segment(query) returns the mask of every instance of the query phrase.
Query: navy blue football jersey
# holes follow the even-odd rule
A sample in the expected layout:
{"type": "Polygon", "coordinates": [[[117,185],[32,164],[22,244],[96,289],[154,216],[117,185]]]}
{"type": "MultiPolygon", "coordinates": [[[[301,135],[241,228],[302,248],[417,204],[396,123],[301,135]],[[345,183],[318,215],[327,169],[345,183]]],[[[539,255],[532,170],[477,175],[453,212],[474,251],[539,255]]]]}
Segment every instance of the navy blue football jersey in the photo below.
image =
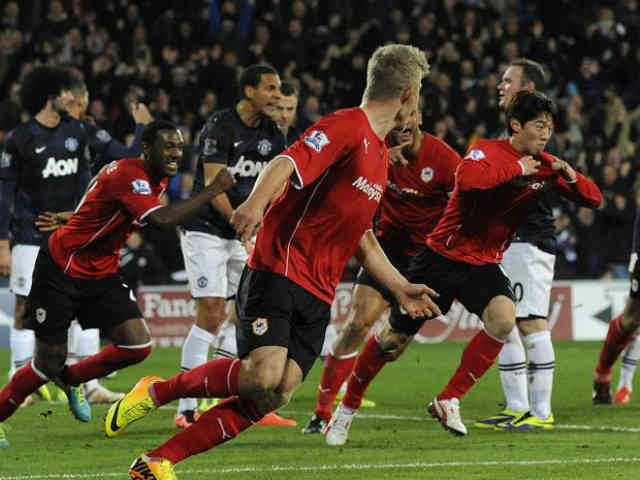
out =
{"type": "MultiPolygon", "coordinates": [[[[250,194],[257,178],[261,171],[272,158],[284,150],[285,140],[283,133],[269,117],[263,115],[258,127],[254,128],[249,127],[242,121],[234,108],[216,112],[209,118],[198,135],[196,142],[197,162],[193,193],[196,194],[204,188],[204,176],[203,163],[225,164],[237,183],[226,193],[233,208],[241,204],[250,194]]],[[[195,219],[183,226],[188,230],[202,231],[227,239],[235,238],[235,232],[226,219],[209,204],[200,211],[195,219]]]]}
{"type": "MultiPolygon", "coordinates": [[[[74,209],[84,194],[91,177],[90,170],[90,149],[104,153],[112,139],[105,129],[64,116],[58,126],[49,128],[32,119],[16,127],[7,137],[0,161],[0,179],[16,185],[10,212],[9,236],[13,244],[23,244],[40,245],[43,234],[36,229],[34,222],[39,213],[46,211],[69,211],[74,209]]],[[[4,232],[0,232],[0,238],[4,238],[4,232]]]]}

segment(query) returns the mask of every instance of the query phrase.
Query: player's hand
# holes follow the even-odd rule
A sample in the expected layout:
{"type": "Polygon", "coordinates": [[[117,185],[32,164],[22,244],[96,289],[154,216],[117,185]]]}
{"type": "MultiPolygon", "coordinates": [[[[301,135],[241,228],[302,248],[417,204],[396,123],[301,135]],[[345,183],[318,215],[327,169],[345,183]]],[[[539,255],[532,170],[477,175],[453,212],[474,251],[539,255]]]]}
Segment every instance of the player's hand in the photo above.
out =
{"type": "Polygon", "coordinates": [[[243,247],[244,247],[247,254],[247,255],[251,255],[252,252],[255,246],[256,238],[255,236],[250,239],[242,242],[243,247]]]}
{"type": "Polygon", "coordinates": [[[424,284],[418,284],[406,283],[399,291],[393,292],[401,307],[411,318],[423,318],[427,319],[441,315],[441,312],[438,306],[431,298],[437,298],[439,294],[424,284]]]}
{"type": "Polygon", "coordinates": [[[519,159],[518,163],[522,166],[523,170],[522,176],[528,176],[537,173],[540,167],[541,163],[533,157],[528,155],[523,157],[519,159]]]}
{"type": "Polygon", "coordinates": [[[392,147],[388,149],[390,162],[392,165],[399,166],[405,166],[409,164],[408,160],[404,156],[402,152],[403,148],[407,146],[411,145],[411,141],[392,147]]]}
{"type": "Polygon", "coordinates": [[[39,231],[46,232],[53,231],[57,229],[61,226],[67,223],[73,212],[44,212],[38,215],[35,221],[35,225],[39,231]]]}
{"type": "Polygon", "coordinates": [[[144,103],[137,102],[133,102],[130,104],[131,110],[131,114],[136,124],[141,124],[146,125],[152,122],[153,118],[149,111],[147,107],[144,103]]]}
{"type": "Polygon", "coordinates": [[[9,239],[2,239],[0,242],[0,276],[9,276],[11,269],[11,255],[9,243],[9,239]]]}
{"type": "Polygon", "coordinates": [[[556,157],[554,157],[554,161],[551,165],[551,168],[555,171],[559,172],[567,182],[575,182],[577,179],[577,173],[567,162],[556,157]]]}
{"type": "Polygon", "coordinates": [[[241,242],[246,243],[254,236],[262,225],[264,212],[264,208],[254,205],[248,200],[239,205],[238,208],[231,214],[230,222],[237,234],[241,242]]]}

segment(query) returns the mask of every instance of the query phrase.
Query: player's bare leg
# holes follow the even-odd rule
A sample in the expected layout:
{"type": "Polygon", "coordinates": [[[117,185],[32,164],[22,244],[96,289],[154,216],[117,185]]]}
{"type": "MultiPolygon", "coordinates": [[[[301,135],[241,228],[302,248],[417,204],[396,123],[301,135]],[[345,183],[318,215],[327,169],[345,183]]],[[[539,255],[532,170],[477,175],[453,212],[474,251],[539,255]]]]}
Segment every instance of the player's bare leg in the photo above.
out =
{"type": "Polygon", "coordinates": [[[611,372],[612,367],[621,353],[631,342],[636,334],[640,325],[640,299],[630,296],[627,300],[623,313],[618,316],[610,322],[606,338],[600,353],[599,360],[594,373],[594,383],[592,400],[594,404],[609,404],[612,402],[610,390],[611,372]]]}
{"type": "Polygon", "coordinates": [[[331,416],[335,400],[341,386],[349,376],[355,364],[358,349],[365,339],[371,328],[384,312],[389,308],[389,304],[377,290],[366,285],[356,285],[353,295],[353,301],[346,324],[344,325],[327,357],[320,383],[318,387],[317,401],[313,416],[303,430],[303,433],[321,433],[325,428],[331,416]]]}
{"type": "Polygon", "coordinates": [[[371,336],[358,356],[357,360],[347,384],[347,391],[341,402],[336,408],[327,428],[326,443],[333,446],[343,445],[347,441],[350,428],[366,391],[371,382],[388,362],[397,359],[403,352],[414,336],[395,330],[387,319],[381,331],[371,336]]]}
{"type": "Polygon", "coordinates": [[[203,365],[188,372],[184,372],[166,381],[154,383],[149,387],[149,393],[156,407],[183,396],[204,396],[229,397],[201,415],[200,419],[191,427],[182,431],[161,446],[147,453],[148,457],[168,460],[172,465],[191,456],[205,451],[234,438],[243,431],[255,424],[266,414],[287,404],[293,393],[302,381],[302,371],[296,362],[287,358],[287,349],[283,347],[273,346],[255,348],[244,360],[219,359],[210,361],[203,365]]]}

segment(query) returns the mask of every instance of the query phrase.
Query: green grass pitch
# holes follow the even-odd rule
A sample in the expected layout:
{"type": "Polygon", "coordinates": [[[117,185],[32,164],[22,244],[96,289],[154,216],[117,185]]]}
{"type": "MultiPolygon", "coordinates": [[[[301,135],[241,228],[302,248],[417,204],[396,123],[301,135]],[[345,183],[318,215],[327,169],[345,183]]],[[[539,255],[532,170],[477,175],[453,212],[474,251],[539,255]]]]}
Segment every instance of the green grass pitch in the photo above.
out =
{"type": "MultiPolygon", "coordinates": [[[[592,479],[633,478],[640,473],[640,394],[627,406],[592,406],[590,399],[592,373],[600,343],[558,342],[556,346],[556,368],[553,408],[558,428],[549,432],[509,433],[473,429],[472,420],[496,413],[502,400],[497,369],[493,367],[462,402],[462,415],[469,429],[469,436],[458,438],[444,431],[439,424],[425,415],[424,406],[443,386],[457,365],[464,344],[413,345],[400,360],[387,366],[371,386],[367,397],[379,402],[377,408],[363,410],[353,425],[349,442],[343,448],[327,447],[322,436],[302,436],[300,429],[310,416],[321,369],[319,362],[283,413],[296,419],[299,424],[296,428],[256,427],[229,443],[183,462],[175,468],[180,479],[476,479],[592,479]]],[[[8,421],[10,446],[0,449],[0,480],[93,479],[127,479],[127,467],[138,454],[159,444],[172,435],[173,406],[160,410],[132,426],[121,438],[107,439],[102,432],[102,419],[107,407],[94,407],[92,422],[83,425],[72,418],[65,405],[40,403],[22,408],[8,421]]],[[[147,361],[121,372],[104,385],[117,390],[128,390],[140,376],[147,374],[169,376],[177,371],[180,353],[178,349],[155,349],[147,361]]],[[[3,379],[8,368],[8,351],[0,351],[3,379]]]]}

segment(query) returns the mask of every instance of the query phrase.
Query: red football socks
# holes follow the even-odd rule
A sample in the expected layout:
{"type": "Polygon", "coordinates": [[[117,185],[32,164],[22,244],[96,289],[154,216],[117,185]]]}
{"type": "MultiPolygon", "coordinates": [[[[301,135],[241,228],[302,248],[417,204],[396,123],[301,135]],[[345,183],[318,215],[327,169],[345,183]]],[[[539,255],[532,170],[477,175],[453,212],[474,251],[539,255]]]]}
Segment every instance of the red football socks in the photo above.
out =
{"type": "Polygon", "coordinates": [[[621,353],[633,339],[634,335],[634,329],[626,329],[621,325],[622,315],[620,315],[610,322],[606,338],[600,353],[599,361],[596,367],[595,372],[596,380],[607,382],[611,380],[611,369],[621,353]]]}
{"type": "Polygon", "coordinates": [[[316,407],[314,413],[317,417],[327,420],[331,418],[333,406],[336,397],[341,386],[352,371],[356,362],[357,356],[358,355],[354,354],[346,358],[338,358],[330,354],[327,357],[318,391],[316,407]]]}
{"type": "Polygon", "coordinates": [[[438,397],[440,399],[461,398],[482,376],[494,363],[504,344],[504,342],[490,336],[485,330],[480,330],[471,340],[466,347],[462,355],[461,362],[458,368],[443,391],[438,397]]]}
{"type": "Polygon", "coordinates": [[[0,392],[0,422],[2,422],[12,415],[15,411],[22,403],[27,396],[35,391],[42,385],[46,384],[49,380],[36,373],[31,364],[29,363],[17,371],[16,371],[11,380],[0,392]]]}
{"type": "Polygon", "coordinates": [[[147,456],[167,459],[174,464],[191,456],[205,451],[234,438],[243,431],[260,420],[263,415],[259,412],[251,399],[247,398],[231,397],[205,412],[200,417],[192,426],[177,434],[157,449],[148,452],[147,456]]]}
{"type": "Polygon", "coordinates": [[[150,354],[152,347],[148,346],[137,348],[120,347],[113,344],[109,344],[103,349],[94,355],[90,356],[79,362],[66,368],[61,376],[62,381],[70,385],[78,385],[95,378],[100,378],[107,375],[112,372],[140,362],[146,358],[150,354]]]}
{"type": "Polygon", "coordinates": [[[153,383],[150,387],[150,393],[156,405],[160,406],[180,398],[225,398],[238,394],[238,381],[240,369],[242,363],[240,359],[219,358],[205,363],[188,371],[179,374],[165,381],[153,383]]]}
{"type": "Polygon", "coordinates": [[[341,402],[348,408],[355,410],[359,409],[366,390],[371,382],[388,361],[383,351],[380,347],[376,340],[375,335],[369,338],[364,347],[358,356],[356,363],[347,385],[347,392],[341,402]]]}

